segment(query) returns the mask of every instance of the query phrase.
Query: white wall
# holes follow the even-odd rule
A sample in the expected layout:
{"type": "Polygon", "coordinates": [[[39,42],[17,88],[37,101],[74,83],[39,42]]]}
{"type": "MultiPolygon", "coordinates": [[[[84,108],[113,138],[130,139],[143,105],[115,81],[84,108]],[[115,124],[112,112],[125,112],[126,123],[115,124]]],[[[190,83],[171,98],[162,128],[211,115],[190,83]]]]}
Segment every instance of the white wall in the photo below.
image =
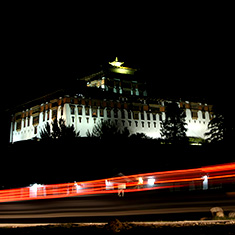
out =
{"type": "MultiPolygon", "coordinates": [[[[121,110],[118,111],[118,118],[114,118],[114,113],[112,109],[111,114],[111,118],[107,117],[107,112],[105,108],[103,117],[101,117],[99,107],[97,110],[97,117],[92,117],[92,110],[90,106],[89,111],[89,115],[86,115],[85,108],[84,104],[82,107],[82,115],[78,115],[78,107],[82,105],[75,105],[75,110],[74,115],[71,115],[71,110],[69,104],[64,104],[63,108],[60,106],[58,107],[57,116],[59,120],[61,117],[66,121],[66,125],[74,125],[76,131],[79,131],[81,136],[86,138],[88,130],[91,134],[94,125],[102,120],[110,119],[110,120],[116,122],[123,130],[125,126],[130,130],[131,134],[140,133],[144,133],[148,136],[152,138],[160,138],[160,117],[158,113],[155,119],[153,118],[153,114],[150,114],[150,120],[147,120],[147,114],[148,113],[144,112],[144,120],[141,120],[141,115],[139,112],[139,119],[134,121],[132,113],[132,119],[128,119],[128,114],[125,109],[125,119],[121,119],[121,110]],[[63,110],[63,115],[61,115],[62,108],[63,110]]],[[[40,137],[40,132],[46,125],[47,121],[52,122],[52,110],[46,111],[44,112],[49,112],[49,119],[47,120],[48,115],[44,113],[40,113],[38,126],[33,126],[33,117],[30,117],[28,126],[28,118],[23,119],[21,129],[20,131],[16,131],[16,123],[12,124],[13,128],[12,140],[14,142],[31,139],[34,137],[40,137]],[[43,115],[45,115],[45,121],[43,121],[43,115]],[[37,134],[35,134],[35,128],[37,128],[37,134]],[[27,125],[24,127],[24,123],[26,121],[27,125]]],[[[188,125],[187,136],[194,137],[199,137],[204,138],[204,135],[207,130],[207,127],[210,120],[208,111],[205,115],[205,119],[203,119],[201,111],[198,112],[198,119],[193,120],[192,118],[190,109],[186,109],[186,121],[188,125]]],[[[162,118],[164,119],[166,113],[162,113],[162,118]]]]}

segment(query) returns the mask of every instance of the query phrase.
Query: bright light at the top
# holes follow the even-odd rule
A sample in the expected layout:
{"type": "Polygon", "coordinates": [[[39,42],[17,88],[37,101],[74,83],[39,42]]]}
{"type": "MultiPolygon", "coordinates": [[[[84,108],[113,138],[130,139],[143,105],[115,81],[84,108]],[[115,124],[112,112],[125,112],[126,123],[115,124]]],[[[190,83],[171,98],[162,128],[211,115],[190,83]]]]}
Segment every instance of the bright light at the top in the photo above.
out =
{"type": "Polygon", "coordinates": [[[120,62],[118,61],[118,57],[116,57],[116,60],[112,62],[110,62],[108,63],[115,67],[119,67],[124,64],[124,62],[120,62]]]}

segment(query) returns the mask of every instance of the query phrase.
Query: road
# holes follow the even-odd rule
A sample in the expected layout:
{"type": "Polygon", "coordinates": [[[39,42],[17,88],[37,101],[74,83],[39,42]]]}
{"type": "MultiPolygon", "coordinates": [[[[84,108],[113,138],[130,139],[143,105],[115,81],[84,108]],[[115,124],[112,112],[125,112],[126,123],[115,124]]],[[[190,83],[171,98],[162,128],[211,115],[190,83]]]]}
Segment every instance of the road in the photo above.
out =
{"type": "Polygon", "coordinates": [[[99,218],[99,222],[105,217],[134,216],[168,215],[184,213],[207,213],[209,214],[210,208],[220,206],[226,211],[235,211],[235,198],[234,194],[230,194],[214,192],[173,192],[160,192],[156,190],[147,192],[133,193],[126,194],[124,198],[120,198],[116,195],[104,195],[84,197],[79,197],[60,199],[42,200],[18,202],[4,203],[0,203],[0,222],[8,222],[20,220],[26,221],[39,219],[46,222],[50,219],[62,219],[75,218],[77,220],[86,218],[90,220],[90,218],[99,218]]]}

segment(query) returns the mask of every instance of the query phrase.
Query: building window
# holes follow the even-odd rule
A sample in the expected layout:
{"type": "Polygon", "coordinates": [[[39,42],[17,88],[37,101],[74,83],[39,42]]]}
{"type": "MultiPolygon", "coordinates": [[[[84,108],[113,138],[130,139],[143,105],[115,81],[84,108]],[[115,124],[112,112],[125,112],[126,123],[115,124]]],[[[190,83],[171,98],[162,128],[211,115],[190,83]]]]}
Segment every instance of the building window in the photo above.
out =
{"type": "Polygon", "coordinates": [[[211,111],[209,114],[210,120],[211,120],[215,117],[213,113],[211,111]]]}
{"type": "Polygon", "coordinates": [[[100,117],[104,117],[104,110],[102,109],[100,109],[100,117]]]}
{"type": "Polygon", "coordinates": [[[150,120],[150,113],[147,113],[147,120],[150,120]]]}
{"type": "Polygon", "coordinates": [[[111,118],[111,110],[109,109],[105,110],[107,111],[107,117],[110,118],[111,118]]]}
{"type": "Polygon", "coordinates": [[[82,115],[82,107],[78,107],[78,114],[81,115],[82,115]]]}
{"type": "Polygon", "coordinates": [[[33,116],[33,125],[35,125],[39,124],[39,116],[35,116],[34,118],[33,116]]]}
{"type": "Polygon", "coordinates": [[[116,109],[113,110],[114,114],[114,118],[118,118],[118,110],[116,109]]]}
{"type": "Polygon", "coordinates": [[[205,112],[202,112],[202,118],[205,119],[206,119],[205,112]]]}
{"type": "Polygon", "coordinates": [[[137,120],[139,119],[139,113],[138,112],[134,112],[134,119],[137,120]]]}
{"type": "Polygon", "coordinates": [[[142,122],[142,128],[144,128],[144,122],[142,122]]]}
{"type": "Polygon", "coordinates": [[[59,103],[55,102],[51,104],[51,108],[57,107],[59,105],[57,104],[59,103]]]}
{"type": "Polygon", "coordinates": [[[92,112],[92,117],[97,117],[97,109],[94,109],[93,107],[92,112]]]}
{"type": "Polygon", "coordinates": [[[198,114],[197,111],[192,111],[192,119],[197,119],[198,118],[198,114]]]}
{"type": "Polygon", "coordinates": [[[86,110],[86,116],[89,116],[90,114],[90,109],[88,108],[84,109],[86,110]]]}
{"type": "Polygon", "coordinates": [[[146,119],[144,117],[144,113],[141,113],[141,120],[142,120],[146,119]]]}
{"type": "Polygon", "coordinates": [[[53,119],[57,119],[57,109],[53,109],[55,110],[52,110],[52,117],[53,119]]]}
{"type": "Polygon", "coordinates": [[[70,106],[71,111],[71,115],[74,115],[75,113],[75,106],[70,106]]]}
{"type": "Polygon", "coordinates": [[[21,120],[18,120],[16,123],[16,130],[19,131],[21,130],[21,120]]]}
{"type": "Polygon", "coordinates": [[[34,134],[37,134],[38,128],[38,126],[35,126],[34,129],[34,134]]]}
{"type": "Polygon", "coordinates": [[[137,128],[138,126],[138,121],[135,121],[135,124],[137,128]]]}

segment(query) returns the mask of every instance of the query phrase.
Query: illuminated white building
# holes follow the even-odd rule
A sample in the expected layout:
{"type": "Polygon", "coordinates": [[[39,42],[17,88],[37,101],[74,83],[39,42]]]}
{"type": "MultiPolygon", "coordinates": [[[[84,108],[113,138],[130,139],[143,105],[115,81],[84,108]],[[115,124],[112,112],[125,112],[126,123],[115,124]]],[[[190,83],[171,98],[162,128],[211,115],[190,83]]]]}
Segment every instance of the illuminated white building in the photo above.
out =
{"type": "MultiPolygon", "coordinates": [[[[10,142],[14,142],[31,139],[35,137],[40,138],[40,132],[45,126],[47,122],[51,123],[55,117],[58,119],[63,118],[68,126],[73,125],[75,129],[82,137],[86,137],[88,132],[92,132],[93,127],[99,122],[106,120],[114,121],[122,131],[126,127],[130,130],[131,134],[139,133],[143,133],[152,138],[160,138],[160,122],[165,119],[165,105],[166,101],[159,99],[149,99],[143,83],[136,81],[133,75],[136,70],[125,67],[121,67],[122,63],[117,60],[113,63],[108,75],[102,71],[81,79],[86,82],[87,87],[98,87],[103,90],[115,93],[115,98],[109,98],[105,99],[84,97],[83,95],[71,95],[54,93],[53,98],[49,95],[47,102],[42,102],[42,99],[38,99],[38,103],[33,106],[28,104],[27,109],[16,111],[12,116],[10,135],[10,142]]],[[[212,106],[196,102],[180,101],[178,103],[180,107],[185,109],[187,126],[188,130],[187,137],[203,138],[210,121],[212,106]]]]}

